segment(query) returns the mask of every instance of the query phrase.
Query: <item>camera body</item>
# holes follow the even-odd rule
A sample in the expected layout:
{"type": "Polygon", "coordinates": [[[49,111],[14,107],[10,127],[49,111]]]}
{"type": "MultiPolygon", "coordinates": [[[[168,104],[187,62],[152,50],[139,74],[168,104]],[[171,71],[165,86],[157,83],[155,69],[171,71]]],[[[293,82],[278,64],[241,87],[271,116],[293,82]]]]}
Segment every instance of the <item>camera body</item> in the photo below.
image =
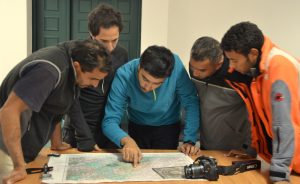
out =
{"type": "Polygon", "coordinates": [[[217,181],[219,177],[217,162],[215,158],[202,155],[195,160],[194,163],[186,166],[184,168],[185,177],[188,179],[206,179],[210,181],[217,181]]]}

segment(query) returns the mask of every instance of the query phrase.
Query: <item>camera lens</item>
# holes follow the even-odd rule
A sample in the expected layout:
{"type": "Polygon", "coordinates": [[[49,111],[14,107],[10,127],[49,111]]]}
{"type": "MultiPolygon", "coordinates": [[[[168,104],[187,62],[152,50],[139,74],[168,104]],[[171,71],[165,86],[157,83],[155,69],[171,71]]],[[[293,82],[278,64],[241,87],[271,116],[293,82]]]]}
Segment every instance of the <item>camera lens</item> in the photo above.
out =
{"type": "Polygon", "coordinates": [[[188,178],[192,178],[192,172],[191,165],[187,166],[184,166],[185,177],[188,178]]]}
{"type": "Polygon", "coordinates": [[[192,164],[188,166],[186,166],[184,167],[185,177],[188,179],[190,179],[203,178],[204,174],[204,169],[203,171],[204,167],[201,165],[196,165],[192,164]]]}

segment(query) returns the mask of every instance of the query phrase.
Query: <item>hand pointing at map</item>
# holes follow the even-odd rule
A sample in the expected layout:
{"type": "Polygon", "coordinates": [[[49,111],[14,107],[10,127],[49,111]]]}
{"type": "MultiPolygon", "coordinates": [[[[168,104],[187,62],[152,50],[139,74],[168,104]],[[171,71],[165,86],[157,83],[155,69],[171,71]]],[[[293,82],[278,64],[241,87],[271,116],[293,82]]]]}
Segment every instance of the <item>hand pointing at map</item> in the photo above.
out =
{"type": "Polygon", "coordinates": [[[122,153],[123,155],[123,160],[127,162],[132,162],[134,167],[136,167],[140,162],[142,158],[142,154],[138,146],[134,140],[128,136],[126,137],[124,137],[121,141],[121,145],[123,145],[122,153]]]}

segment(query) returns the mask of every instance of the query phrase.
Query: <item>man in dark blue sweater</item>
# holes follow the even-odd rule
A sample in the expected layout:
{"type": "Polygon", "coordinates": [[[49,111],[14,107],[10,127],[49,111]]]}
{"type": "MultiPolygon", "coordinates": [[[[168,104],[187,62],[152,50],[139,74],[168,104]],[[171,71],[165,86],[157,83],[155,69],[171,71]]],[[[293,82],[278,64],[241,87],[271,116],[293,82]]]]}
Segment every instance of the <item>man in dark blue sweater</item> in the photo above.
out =
{"type": "Polygon", "coordinates": [[[104,116],[104,110],[111,84],[117,69],[128,61],[128,55],[126,50],[118,44],[119,37],[123,27],[122,23],[121,14],[110,6],[105,4],[98,6],[90,12],[88,19],[88,26],[91,39],[103,42],[111,54],[111,58],[113,70],[109,75],[102,80],[96,88],[87,88],[81,89],[80,94],[79,101],[77,105],[73,107],[69,114],[70,119],[66,121],[63,129],[64,141],[68,143],[82,151],[91,151],[94,147],[94,146],[102,148],[117,148],[115,144],[110,141],[107,137],[103,135],[102,130],[101,123],[104,116]],[[81,123],[86,123],[89,128],[83,127],[81,123]]]}

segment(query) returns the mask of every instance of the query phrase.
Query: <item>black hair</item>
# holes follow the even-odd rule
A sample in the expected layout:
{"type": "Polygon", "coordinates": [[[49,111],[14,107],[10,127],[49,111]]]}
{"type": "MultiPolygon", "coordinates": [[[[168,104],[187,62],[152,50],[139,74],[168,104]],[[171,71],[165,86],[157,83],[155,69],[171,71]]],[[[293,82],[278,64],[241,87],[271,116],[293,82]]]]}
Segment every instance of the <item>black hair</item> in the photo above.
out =
{"type": "Polygon", "coordinates": [[[154,45],[149,47],[145,50],[141,56],[140,61],[140,68],[145,70],[146,71],[152,76],[156,78],[165,78],[170,76],[174,67],[175,61],[175,59],[171,51],[165,47],[159,46],[154,45]]]}
{"type": "Polygon", "coordinates": [[[222,39],[221,44],[221,48],[225,51],[234,51],[242,54],[246,56],[248,55],[252,47],[256,49],[261,53],[261,49],[263,45],[264,41],[264,37],[262,32],[258,27],[258,26],[250,22],[241,22],[231,27],[225,34],[222,39]]]}
{"type": "Polygon", "coordinates": [[[88,26],[90,33],[94,36],[98,35],[100,27],[107,28],[109,28],[113,26],[117,26],[119,28],[119,32],[121,32],[123,28],[123,26],[120,12],[114,10],[113,7],[107,4],[100,4],[90,12],[88,16],[88,26]]]}
{"type": "Polygon", "coordinates": [[[202,61],[206,59],[209,59],[210,62],[218,63],[222,57],[223,56],[223,52],[218,41],[211,37],[199,37],[194,43],[191,50],[191,55],[190,53],[191,58],[195,60],[196,61],[202,61]]]}
{"type": "Polygon", "coordinates": [[[111,62],[110,55],[105,46],[101,42],[89,39],[85,39],[87,40],[82,40],[74,42],[74,46],[71,51],[71,56],[73,61],[76,61],[80,63],[81,68],[83,72],[90,72],[96,68],[103,72],[108,73],[111,71],[111,62]]]}

